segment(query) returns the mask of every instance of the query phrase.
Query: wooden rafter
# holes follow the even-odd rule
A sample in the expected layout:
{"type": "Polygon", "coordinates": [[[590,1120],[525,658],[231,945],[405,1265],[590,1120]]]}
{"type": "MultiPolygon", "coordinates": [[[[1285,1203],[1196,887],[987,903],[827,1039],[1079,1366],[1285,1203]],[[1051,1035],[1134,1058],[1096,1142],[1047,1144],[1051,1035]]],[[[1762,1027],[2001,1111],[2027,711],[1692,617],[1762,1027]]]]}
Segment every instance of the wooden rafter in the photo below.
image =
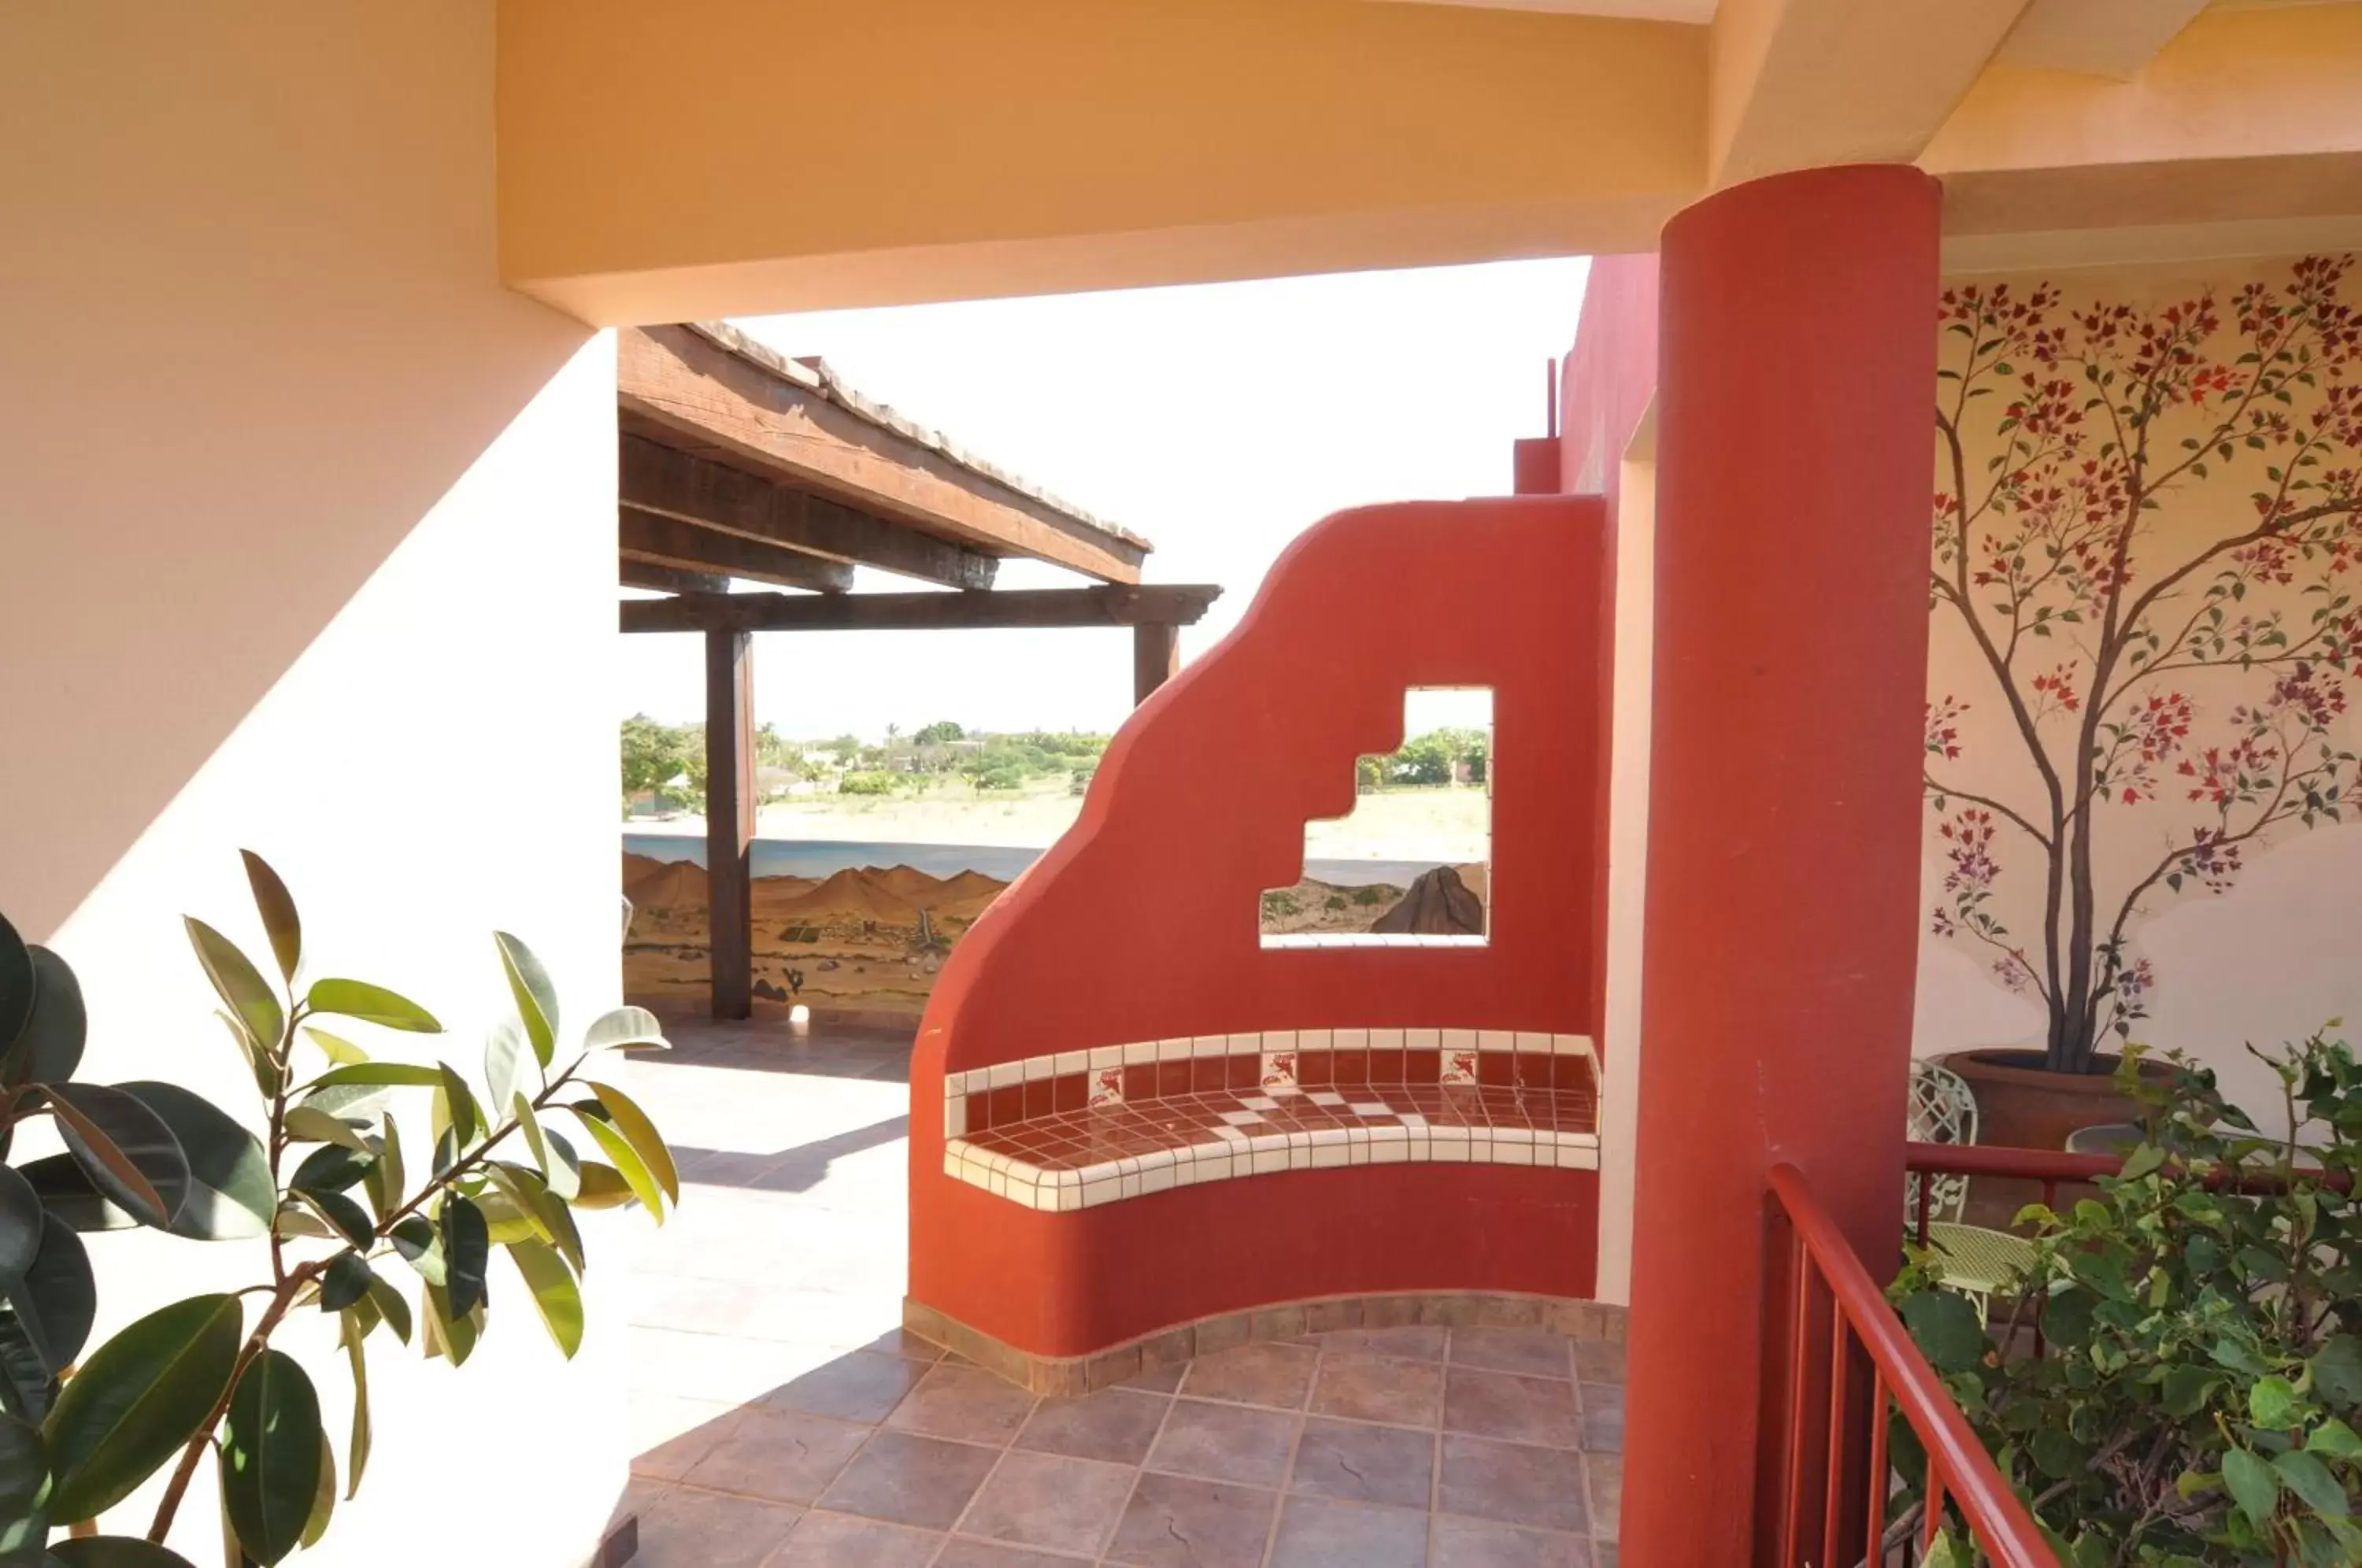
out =
{"type": "Polygon", "coordinates": [[[668,599],[624,602],[620,607],[620,628],[626,633],[703,631],[894,630],[1164,625],[1194,624],[1222,590],[1211,585],[1108,585],[1090,588],[1002,591],[987,592],[866,593],[811,596],[772,593],[688,594],[668,599]]]}
{"type": "Polygon", "coordinates": [[[772,476],[796,490],[810,491],[987,555],[1032,557],[1111,582],[1137,582],[1149,545],[1136,536],[1093,522],[955,453],[881,412],[853,407],[815,371],[770,353],[723,326],[668,326],[624,329],[618,334],[618,400],[627,430],[659,435],[665,446],[772,476]]]}
{"type": "Polygon", "coordinates": [[[624,506],[825,561],[867,566],[954,589],[989,588],[999,565],[994,558],[728,466],[627,434],[622,438],[619,454],[621,500],[624,506]]]}
{"type": "Polygon", "coordinates": [[[727,574],[682,569],[648,562],[625,554],[620,562],[619,580],[624,586],[669,593],[727,592],[731,587],[727,574]]]}
{"type": "Polygon", "coordinates": [[[626,505],[619,510],[618,545],[624,560],[692,573],[711,574],[828,592],[844,592],[853,586],[852,566],[737,535],[698,526],[626,505]]]}

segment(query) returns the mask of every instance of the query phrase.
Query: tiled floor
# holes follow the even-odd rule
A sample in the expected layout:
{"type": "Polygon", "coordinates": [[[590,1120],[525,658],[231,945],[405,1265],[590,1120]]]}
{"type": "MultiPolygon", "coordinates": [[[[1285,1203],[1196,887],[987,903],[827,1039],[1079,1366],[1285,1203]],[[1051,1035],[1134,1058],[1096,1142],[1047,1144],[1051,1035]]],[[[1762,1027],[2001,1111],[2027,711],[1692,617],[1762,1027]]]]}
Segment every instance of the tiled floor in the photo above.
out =
{"type": "Polygon", "coordinates": [[[657,1568],[849,1564],[870,1568],[1044,1568],[1094,1562],[1147,1568],[1613,1567],[1622,1415],[1620,1350],[1531,1331],[1424,1327],[1349,1331],[1227,1351],[1076,1400],[1041,1400],[899,1332],[906,1176],[904,1044],[881,1034],[841,1031],[794,1038],[776,1025],[675,1027],[676,1054],[635,1062],[634,1086],[683,1154],[684,1204],[640,1259],[635,1317],[634,1414],[646,1448],[622,1507],[640,1514],[640,1562],[657,1568]]]}

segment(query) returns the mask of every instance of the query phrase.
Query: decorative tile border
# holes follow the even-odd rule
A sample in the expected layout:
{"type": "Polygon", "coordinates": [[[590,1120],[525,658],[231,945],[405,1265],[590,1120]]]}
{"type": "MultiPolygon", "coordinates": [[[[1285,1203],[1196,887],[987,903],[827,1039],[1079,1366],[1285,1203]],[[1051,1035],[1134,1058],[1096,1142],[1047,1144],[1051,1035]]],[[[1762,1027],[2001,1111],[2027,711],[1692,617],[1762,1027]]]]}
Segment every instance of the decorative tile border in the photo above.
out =
{"type": "Polygon", "coordinates": [[[1565,1334],[1580,1343],[1622,1344],[1626,1332],[1627,1309],[1590,1300],[1502,1292],[1427,1292],[1317,1298],[1264,1306],[1174,1326],[1076,1358],[1039,1356],[1018,1349],[911,1298],[905,1298],[903,1328],[1039,1396],[1072,1397],[1127,1381],[1146,1372],[1250,1342],[1292,1340],[1311,1332],[1417,1325],[1538,1329],[1565,1334]]]}
{"type": "Polygon", "coordinates": [[[1406,1162],[1485,1163],[1595,1170],[1599,1162],[1595,1061],[1588,1036],[1500,1031],[1361,1029],[1278,1032],[1181,1038],[1045,1055],[946,1075],[944,1174],[1028,1208],[1062,1212],[1208,1181],[1300,1170],[1406,1162]]]}

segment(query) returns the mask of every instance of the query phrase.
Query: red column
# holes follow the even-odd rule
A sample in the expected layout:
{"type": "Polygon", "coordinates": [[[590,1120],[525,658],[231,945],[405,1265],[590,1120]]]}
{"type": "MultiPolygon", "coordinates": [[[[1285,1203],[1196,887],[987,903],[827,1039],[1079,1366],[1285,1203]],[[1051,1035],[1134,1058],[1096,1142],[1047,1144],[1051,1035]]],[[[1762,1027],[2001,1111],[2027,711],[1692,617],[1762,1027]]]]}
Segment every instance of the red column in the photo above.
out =
{"type": "Polygon", "coordinates": [[[1623,1560],[1651,1568],[1728,1568],[1749,1561],[1760,1391],[1768,1165],[1784,1158],[1804,1169],[1875,1273],[1894,1252],[1902,1213],[1902,1143],[1916,947],[1939,206],[1938,183],[1907,166],[1860,166],[1778,175],[1717,194],[1674,218],[1662,239],[1653,728],[1627,1455],[1621,1533],[1623,1560]]]}

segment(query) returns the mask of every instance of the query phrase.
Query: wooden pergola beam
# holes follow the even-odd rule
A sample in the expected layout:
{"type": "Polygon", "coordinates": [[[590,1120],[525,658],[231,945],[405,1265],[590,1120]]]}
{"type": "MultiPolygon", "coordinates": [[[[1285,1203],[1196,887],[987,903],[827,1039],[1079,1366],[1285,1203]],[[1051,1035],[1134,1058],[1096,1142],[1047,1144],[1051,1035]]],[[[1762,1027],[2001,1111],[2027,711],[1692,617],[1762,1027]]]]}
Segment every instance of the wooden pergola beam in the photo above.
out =
{"type": "Polygon", "coordinates": [[[997,570],[997,559],[861,512],[642,437],[624,434],[619,442],[620,498],[624,506],[846,566],[864,565],[952,588],[989,589],[997,570]]]}
{"type": "Polygon", "coordinates": [[[903,526],[965,542],[988,556],[1029,556],[1107,581],[1136,583],[1150,546],[1143,540],[1081,519],[1061,506],[834,401],[816,375],[720,326],[670,326],[624,328],[617,334],[618,404],[628,419],[659,426],[668,447],[709,450],[751,470],[774,474],[791,487],[853,500],[903,526]]]}
{"type": "Polygon", "coordinates": [[[676,594],[692,592],[729,592],[730,579],[726,574],[675,568],[636,559],[626,554],[619,562],[619,580],[624,586],[676,594]]]}
{"type": "Polygon", "coordinates": [[[695,575],[718,576],[725,580],[719,586],[677,591],[727,591],[727,579],[734,578],[839,594],[851,589],[855,576],[849,565],[626,506],[619,510],[618,542],[624,562],[695,575]]]}
{"type": "Polygon", "coordinates": [[[713,631],[938,630],[989,628],[1186,625],[1195,624],[1222,591],[1214,585],[1107,585],[1092,588],[998,591],[987,592],[861,593],[819,597],[772,593],[688,594],[670,599],[622,602],[619,626],[625,633],[713,631]]]}

